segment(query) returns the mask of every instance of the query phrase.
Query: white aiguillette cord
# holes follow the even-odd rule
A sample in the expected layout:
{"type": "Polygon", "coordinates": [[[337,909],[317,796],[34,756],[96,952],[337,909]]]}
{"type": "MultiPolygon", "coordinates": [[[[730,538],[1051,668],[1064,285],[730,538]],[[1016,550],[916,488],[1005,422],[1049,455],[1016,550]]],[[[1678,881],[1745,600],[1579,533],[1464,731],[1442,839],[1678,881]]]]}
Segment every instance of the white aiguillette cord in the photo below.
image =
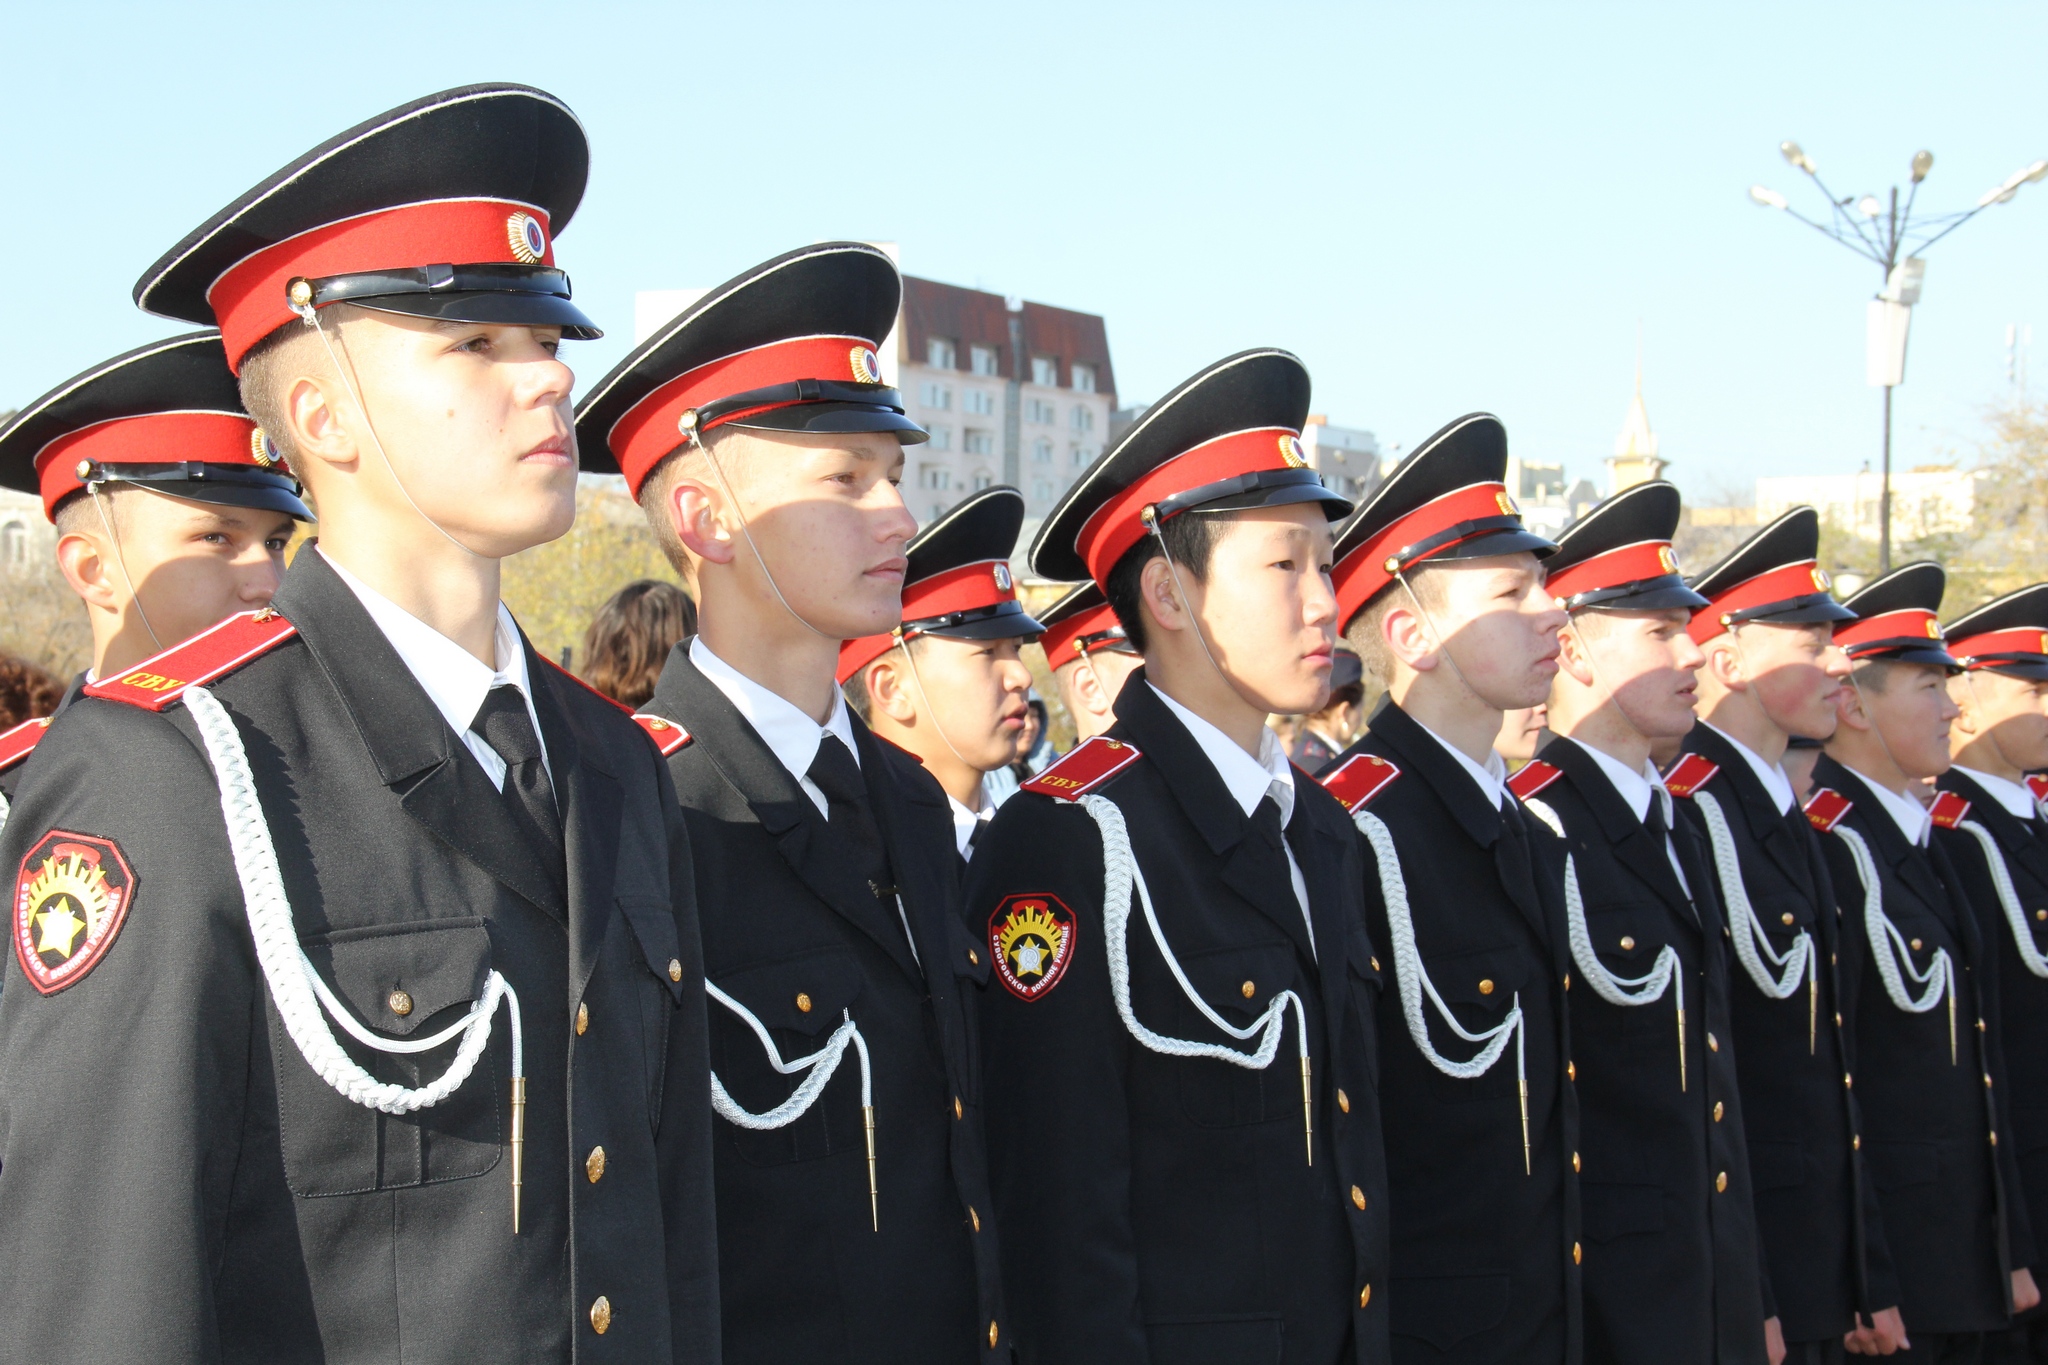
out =
{"type": "Polygon", "coordinates": [[[1956,827],[1971,834],[1982,847],[2000,905],[2010,927],[2021,962],[2030,973],[2038,978],[2048,979],[2048,959],[2037,948],[2002,853],[1995,839],[1985,827],[1976,821],[1961,820],[1956,827]]]}
{"type": "Polygon", "coordinates": [[[244,748],[232,718],[207,688],[193,685],[182,694],[215,769],[228,838],[261,971],[290,1037],[313,1072],[349,1101],[396,1116],[434,1106],[455,1092],[468,1078],[489,1041],[498,1003],[509,1002],[512,1092],[512,1205],[514,1234],[519,1233],[526,1101],[521,1022],[516,994],[501,972],[490,970],[483,992],[463,1019],[428,1037],[404,1040],[382,1037],[358,1022],[320,976],[298,940],[275,849],[244,748]],[[411,1088],[376,1080],[346,1053],[321,1015],[323,1011],[361,1044],[380,1052],[401,1055],[425,1053],[459,1036],[462,1040],[446,1072],[425,1087],[411,1088]]]}
{"type": "Polygon", "coordinates": [[[1717,799],[1705,791],[1695,791],[1691,798],[1707,825],[1711,850],[1727,907],[1730,935],[1736,957],[1757,988],[1770,999],[1785,1000],[1796,990],[1802,975],[1807,979],[1809,999],[1809,1053],[1814,1056],[1817,1046],[1817,948],[1810,933],[1802,929],[1791,947],[1782,955],[1772,946],[1747,894],[1730,827],[1717,799]]]}
{"type": "Polygon", "coordinates": [[[1924,973],[1914,967],[1909,946],[1883,909],[1881,883],[1874,859],[1861,835],[1846,825],[1838,825],[1833,832],[1842,838],[1849,850],[1865,893],[1864,919],[1873,959],[1887,994],[1898,1009],[1911,1013],[1926,1013],[1947,997],[1952,1066],[1958,1063],[1954,967],[1947,949],[1937,949],[1924,973]],[[1917,1000],[1908,994],[1904,981],[1908,977],[1925,989],[1917,1000]]]}

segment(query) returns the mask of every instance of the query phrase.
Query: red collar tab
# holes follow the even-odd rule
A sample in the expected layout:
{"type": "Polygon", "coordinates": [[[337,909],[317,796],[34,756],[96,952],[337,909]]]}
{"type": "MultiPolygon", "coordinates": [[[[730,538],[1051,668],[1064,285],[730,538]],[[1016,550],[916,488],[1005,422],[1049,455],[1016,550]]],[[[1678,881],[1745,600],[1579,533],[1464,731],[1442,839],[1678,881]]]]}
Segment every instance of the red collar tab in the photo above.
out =
{"type": "Polygon", "coordinates": [[[1127,743],[1097,735],[1077,746],[1061,759],[1021,786],[1021,790],[1030,791],[1072,802],[1095,790],[1140,758],[1140,751],[1127,743]]]}
{"type": "Polygon", "coordinates": [[[1929,815],[1934,824],[1941,828],[1954,830],[1966,816],[1971,807],[1971,802],[1951,791],[1939,791],[1929,809],[1929,815]]]}
{"type": "Polygon", "coordinates": [[[1942,630],[1934,613],[1923,609],[1910,608],[1839,623],[1833,634],[1833,642],[1853,655],[1896,646],[1896,641],[1925,639],[1940,647],[1943,642],[1942,630]]]}
{"type": "Polygon", "coordinates": [[[1696,611],[1688,629],[1695,642],[1703,644],[1728,630],[1733,623],[1728,619],[1731,614],[1788,602],[1830,591],[1831,579],[1815,560],[1804,560],[1776,568],[1736,584],[1712,599],[1709,605],[1696,611]]]}
{"type": "Polygon", "coordinates": [[[1689,798],[1720,772],[1719,765],[1696,753],[1689,753],[1684,755],[1664,778],[1665,787],[1675,796],[1689,798]]]}
{"type": "Polygon", "coordinates": [[[1395,569],[1404,569],[1454,547],[1468,537],[1455,537],[1418,554],[1412,548],[1464,523],[1514,517],[1519,525],[1520,511],[1501,482],[1482,482],[1448,492],[1403,516],[1347,553],[1333,571],[1340,624],[1347,623],[1395,578],[1395,569]]]}
{"type": "Polygon", "coordinates": [[[1547,578],[1546,591],[1555,599],[1562,602],[1580,594],[1678,574],[1679,567],[1669,541],[1655,540],[1620,547],[1583,561],[1547,578]]]}
{"type": "Polygon", "coordinates": [[[367,271],[410,269],[442,264],[554,264],[548,214],[538,207],[504,199],[453,199],[398,206],[324,225],[256,252],[227,269],[209,288],[208,298],[222,331],[228,365],[237,373],[246,353],[274,330],[295,319],[287,294],[293,279],[315,279],[367,271]]]}
{"type": "Polygon", "coordinates": [[[162,465],[195,462],[282,470],[282,462],[252,419],[240,413],[196,411],[153,413],[106,420],[68,433],[46,444],[34,458],[46,516],[53,518],[59,500],[83,487],[81,471],[85,465],[162,465]]]}
{"type": "Polygon", "coordinates": [[[1216,437],[1157,465],[1125,489],[1107,498],[1076,533],[1075,548],[1094,581],[1102,585],[1121,556],[1148,534],[1143,512],[1172,495],[1244,475],[1308,467],[1296,429],[1268,426],[1216,437]]]}
{"type": "Polygon", "coordinates": [[[216,681],[296,634],[296,626],[269,608],[231,616],[186,641],[140,663],[117,678],[90,683],[83,690],[86,695],[126,703],[161,713],[177,701],[186,688],[216,681]]]}
{"type": "Polygon", "coordinates": [[[651,739],[662,756],[667,757],[689,744],[692,739],[690,732],[680,725],[664,718],[644,713],[636,713],[631,717],[651,739]]]}
{"type": "Polygon", "coordinates": [[[1562,774],[1559,768],[1540,760],[1531,760],[1509,778],[1507,786],[1519,800],[1526,801],[1532,798],[1556,781],[1562,774]]]}
{"type": "Polygon", "coordinates": [[[1054,668],[1105,648],[1128,647],[1128,641],[1113,610],[1106,604],[1088,611],[1080,612],[1048,627],[1039,640],[1050,666],[1054,668]],[[1088,641],[1086,637],[1101,636],[1110,631],[1118,632],[1114,637],[1088,641]]]}
{"type": "MultiPolygon", "coordinates": [[[[914,638],[925,623],[963,612],[982,610],[1018,600],[1013,575],[1006,560],[992,559],[961,565],[906,585],[902,594],[902,639],[914,638]]],[[[897,644],[898,637],[893,631],[842,642],[835,675],[841,685],[897,644]]]]}
{"type": "Polygon", "coordinates": [[[2048,801],[2048,775],[2036,774],[2028,774],[2025,779],[2026,785],[2037,802],[2048,801]]]}
{"type": "MultiPolygon", "coordinates": [[[[848,335],[797,337],[764,345],[697,366],[654,389],[618,419],[607,434],[607,444],[626,479],[629,492],[637,498],[641,483],[660,461],[683,444],[689,431],[695,430],[694,410],[728,396],[806,379],[834,382],[881,383],[880,364],[874,340],[848,335]]],[[[730,413],[709,424],[708,429],[795,403],[784,403],[730,413]]]]}
{"type": "Polygon", "coordinates": [[[1398,766],[1379,756],[1371,754],[1357,754],[1323,773],[1317,781],[1350,812],[1354,813],[1368,805],[1377,794],[1401,774],[1398,766]]]}
{"type": "Polygon", "coordinates": [[[6,771],[25,760],[44,736],[51,721],[49,717],[28,719],[0,734],[0,772],[6,771]]]}
{"type": "Polygon", "coordinates": [[[1803,810],[1811,825],[1820,832],[1831,832],[1841,820],[1853,807],[1853,802],[1832,789],[1816,787],[1804,805],[1803,810]]]}
{"type": "Polygon", "coordinates": [[[1977,634],[1949,642],[1949,652],[1970,668],[1997,667],[1997,662],[1986,656],[1997,656],[2008,660],[2015,655],[2048,656],[2048,631],[2036,629],[2009,629],[1977,634]]]}

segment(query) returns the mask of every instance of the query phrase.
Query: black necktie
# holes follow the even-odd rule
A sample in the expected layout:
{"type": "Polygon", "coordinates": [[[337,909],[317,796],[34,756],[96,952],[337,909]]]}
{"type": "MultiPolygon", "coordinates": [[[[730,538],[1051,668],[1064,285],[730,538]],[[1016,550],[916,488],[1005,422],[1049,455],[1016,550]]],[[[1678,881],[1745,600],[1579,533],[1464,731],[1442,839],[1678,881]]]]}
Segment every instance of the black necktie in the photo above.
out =
{"type": "Polygon", "coordinates": [[[1643,821],[1644,825],[1658,839],[1660,846],[1670,831],[1662,798],[1659,793],[1653,790],[1643,821]]]}
{"type": "Polygon", "coordinates": [[[1504,797],[1501,809],[1501,837],[1496,840],[1494,849],[1497,872],[1504,888],[1512,899],[1526,910],[1534,911],[1539,907],[1535,897],[1534,873],[1526,825],[1520,810],[1512,797],[1504,797]]]}
{"type": "Polygon", "coordinates": [[[566,892],[565,856],[562,825],[540,744],[523,693],[513,684],[498,684],[489,691],[470,727],[507,764],[502,790],[508,810],[524,841],[538,856],[556,884],[566,892]]]}
{"type": "Polygon", "coordinates": [[[850,846],[857,857],[856,870],[878,898],[893,894],[886,853],[868,806],[867,792],[860,769],[848,747],[836,735],[824,734],[806,775],[827,797],[827,822],[850,846]]]}

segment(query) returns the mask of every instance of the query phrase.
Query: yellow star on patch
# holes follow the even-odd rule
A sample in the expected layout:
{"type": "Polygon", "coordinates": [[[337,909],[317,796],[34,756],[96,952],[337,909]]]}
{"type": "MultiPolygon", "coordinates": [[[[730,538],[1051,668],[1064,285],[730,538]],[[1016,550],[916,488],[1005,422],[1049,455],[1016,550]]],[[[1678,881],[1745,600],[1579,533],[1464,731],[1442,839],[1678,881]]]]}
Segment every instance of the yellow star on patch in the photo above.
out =
{"type": "Polygon", "coordinates": [[[54,952],[67,959],[72,955],[78,938],[85,930],[85,925],[66,900],[55,908],[42,911],[35,916],[39,932],[38,953],[54,952]]]}

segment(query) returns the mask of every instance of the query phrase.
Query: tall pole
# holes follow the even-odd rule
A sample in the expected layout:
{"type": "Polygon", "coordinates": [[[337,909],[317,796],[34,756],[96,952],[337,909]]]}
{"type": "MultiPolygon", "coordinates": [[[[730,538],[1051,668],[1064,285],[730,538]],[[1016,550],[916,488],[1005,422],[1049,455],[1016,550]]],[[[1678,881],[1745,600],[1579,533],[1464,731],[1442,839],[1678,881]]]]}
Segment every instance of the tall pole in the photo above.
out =
{"type": "Polygon", "coordinates": [[[1892,386],[1883,386],[1883,440],[1880,509],[1880,541],[1879,574],[1889,573],[1891,566],[1891,484],[1892,386]]]}

